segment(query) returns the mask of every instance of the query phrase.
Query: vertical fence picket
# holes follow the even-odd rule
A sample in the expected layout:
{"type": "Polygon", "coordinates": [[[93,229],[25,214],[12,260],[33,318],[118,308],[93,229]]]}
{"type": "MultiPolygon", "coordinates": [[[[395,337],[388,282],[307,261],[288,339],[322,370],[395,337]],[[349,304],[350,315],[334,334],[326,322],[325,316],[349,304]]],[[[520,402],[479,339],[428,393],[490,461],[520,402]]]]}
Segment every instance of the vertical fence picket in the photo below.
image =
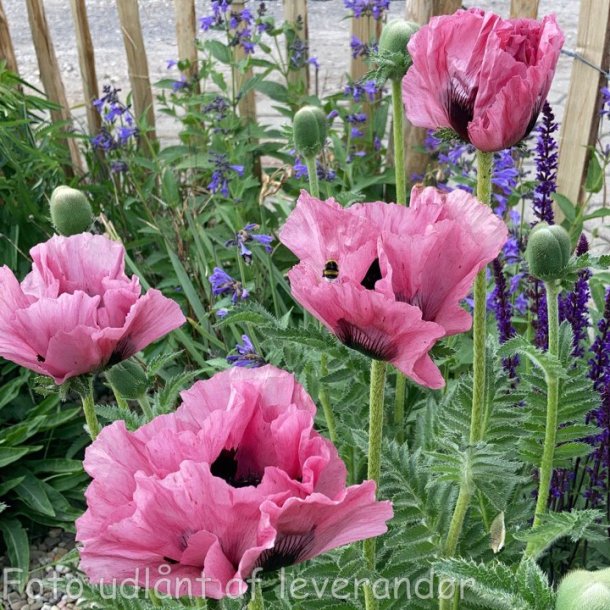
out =
{"type": "MultiPolygon", "coordinates": [[[[284,0],[284,20],[293,26],[295,39],[299,40],[303,43],[305,51],[304,61],[308,58],[309,54],[308,49],[309,34],[308,25],[308,13],[307,0],[284,0]]],[[[309,78],[309,66],[306,62],[305,65],[299,69],[290,71],[288,75],[289,82],[294,84],[298,83],[302,83],[304,95],[308,94],[310,85],[309,78]]],[[[291,51],[288,48],[287,55],[289,63],[290,61],[291,51]]]]}
{"type": "Polygon", "coordinates": [[[11,72],[18,73],[18,67],[10,33],[8,22],[1,0],[0,1],[0,60],[6,61],[6,66],[11,72]]]}
{"type": "MultiPolygon", "coordinates": [[[[415,127],[405,120],[404,136],[405,140],[405,170],[408,182],[413,174],[420,175],[425,173],[430,158],[426,153],[421,152],[426,134],[426,129],[415,127]]],[[[460,8],[462,4],[461,0],[406,0],[406,19],[421,24],[425,24],[434,16],[453,13],[460,8]]]]}
{"type": "Polygon", "coordinates": [[[197,36],[197,23],[195,5],[194,0],[175,0],[176,31],[179,60],[188,60],[190,66],[184,73],[189,80],[194,83],[194,87],[197,92],[201,91],[197,77],[198,69],[198,56],[196,40],[197,36]]]}
{"type": "MultiPolygon", "coordinates": [[[[381,33],[382,25],[381,20],[376,20],[370,15],[366,15],[359,18],[351,18],[351,36],[356,37],[365,44],[379,40],[381,33]]],[[[361,80],[370,68],[366,61],[366,58],[360,56],[355,58],[352,56],[350,67],[350,73],[351,79],[355,82],[361,80]]]]}
{"type": "MultiPolygon", "coordinates": [[[[241,117],[248,121],[256,121],[256,109],[255,90],[250,90],[240,98],[238,109],[241,117]]],[[[235,90],[239,91],[245,83],[253,77],[253,72],[251,67],[247,67],[244,71],[236,70],[234,75],[235,81],[235,90]]],[[[234,56],[236,61],[240,61],[246,58],[245,53],[241,45],[234,46],[234,56]]],[[[236,0],[230,5],[235,12],[240,12],[245,9],[245,4],[244,0],[236,0]]]]}
{"type": "MultiPolygon", "coordinates": [[[[558,192],[568,197],[571,201],[582,203],[584,198],[583,186],[586,179],[590,155],[590,146],[595,145],[599,125],[600,89],[605,81],[604,77],[598,70],[575,57],[573,64],[569,92],[561,127],[558,178],[558,192]]],[[[581,2],[576,51],[580,57],[608,72],[610,65],[610,0],[591,0],[581,2]]]]}
{"type": "Polygon", "coordinates": [[[141,139],[143,152],[149,152],[149,144],[155,140],[155,120],[152,91],[150,81],[148,64],[141,26],[139,9],[137,0],[116,0],[126,54],[133,101],[134,112],[139,121],[144,119],[147,129],[146,136],[141,139]]]}
{"type": "MultiPolygon", "coordinates": [[[[51,111],[51,117],[53,121],[70,123],[71,117],[63,83],[60,72],[43,5],[41,0],[26,0],[27,9],[31,32],[39,66],[40,77],[48,99],[58,105],[59,109],[51,111]]],[[[67,174],[78,173],[83,173],[82,159],[75,139],[67,136],[66,144],[70,152],[72,166],[65,168],[67,174]]]]}
{"type": "Polygon", "coordinates": [[[538,15],[539,0],[511,0],[510,18],[527,18],[536,19],[538,15]]]}
{"type": "Polygon", "coordinates": [[[96,70],[94,49],[91,37],[85,0],[70,0],[75,28],[79,63],[83,87],[83,92],[86,105],[87,121],[89,133],[93,135],[99,132],[101,128],[101,118],[98,112],[94,107],[92,103],[95,99],[99,98],[99,93],[96,70]]]}

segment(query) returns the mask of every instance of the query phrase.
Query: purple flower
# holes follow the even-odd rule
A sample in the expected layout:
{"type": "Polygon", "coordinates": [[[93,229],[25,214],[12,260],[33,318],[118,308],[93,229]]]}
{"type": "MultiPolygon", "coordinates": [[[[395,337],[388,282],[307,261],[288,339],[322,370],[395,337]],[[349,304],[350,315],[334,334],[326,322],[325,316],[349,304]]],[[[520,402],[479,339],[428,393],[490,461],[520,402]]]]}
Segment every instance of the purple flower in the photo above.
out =
{"type": "Polygon", "coordinates": [[[359,138],[363,136],[364,135],[363,131],[358,128],[354,127],[352,127],[351,132],[351,137],[354,138],[359,138]]]}
{"type": "Polygon", "coordinates": [[[600,112],[601,116],[610,116],[610,88],[606,87],[601,89],[602,105],[600,112]]]}
{"type": "Polygon", "coordinates": [[[543,282],[530,276],[530,287],[529,294],[530,310],[532,314],[532,322],[535,332],[534,344],[540,349],[546,351],[548,348],[548,316],[546,295],[546,291],[543,282]]]}
{"type": "Polygon", "coordinates": [[[534,191],[533,210],[537,221],[544,221],[550,224],[554,224],[554,216],[551,195],[556,191],[557,185],[558,151],[558,147],[554,135],[558,127],[550,105],[545,101],[542,112],[542,121],[537,130],[538,134],[535,159],[536,167],[536,178],[537,184],[534,191]]]}
{"type": "Polygon", "coordinates": [[[239,282],[234,279],[219,267],[215,267],[212,274],[208,278],[212,287],[213,294],[217,296],[226,295],[231,295],[231,299],[234,305],[240,300],[246,300],[249,296],[249,291],[239,282]]]}
{"type": "MultiPolygon", "coordinates": [[[[559,311],[560,321],[567,320],[571,325],[573,332],[573,349],[572,354],[579,357],[584,355],[585,349],[583,343],[587,335],[587,330],[590,324],[589,317],[588,305],[591,295],[589,285],[589,280],[591,276],[589,269],[583,269],[579,273],[573,290],[569,292],[565,295],[561,295],[559,301],[559,311]]],[[[580,238],[576,252],[578,256],[585,254],[589,248],[587,240],[583,233],[580,238]]]]}
{"type": "Polygon", "coordinates": [[[390,0],[344,0],[344,5],[346,9],[353,11],[353,18],[359,18],[371,15],[377,20],[381,19],[384,15],[384,11],[388,10],[390,5],[390,0]]]}
{"type": "Polygon", "coordinates": [[[249,264],[252,262],[252,253],[246,244],[251,244],[253,241],[263,245],[267,253],[271,253],[272,249],[271,244],[273,240],[272,236],[264,234],[254,233],[260,226],[254,223],[250,223],[236,233],[234,238],[225,242],[225,247],[238,247],[240,254],[246,263],[249,264]]]}
{"type": "Polygon", "coordinates": [[[190,84],[187,79],[185,75],[181,75],[180,79],[179,80],[175,80],[173,81],[171,86],[173,91],[176,92],[189,88],[190,84]]]}
{"type": "Polygon", "coordinates": [[[257,353],[248,335],[244,334],[242,338],[243,345],[238,343],[235,347],[237,354],[227,356],[227,362],[234,366],[248,368],[257,368],[265,365],[266,363],[263,357],[257,353]]]}
{"type": "MultiPolygon", "coordinates": [[[[336,172],[330,168],[323,166],[318,159],[316,162],[316,167],[318,179],[323,181],[330,182],[334,181],[336,177],[336,172]]],[[[306,165],[297,155],[293,167],[295,179],[303,179],[308,177],[308,170],[306,165]]]]}
{"type": "Polygon", "coordinates": [[[211,180],[208,186],[208,190],[212,193],[221,193],[224,197],[229,197],[229,181],[230,173],[234,172],[241,176],[244,174],[244,167],[240,165],[230,164],[227,159],[226,155],[212,152],[210,157],[214,167],[211,180]]]}
{"type": "Polygon", "coordinates": [[[110,165],[111,172],[117,174],[122,173],[126,173],[128,170],[128,166],[126,162],[119,160],[113,160],[110,165]]]}
{"type": "Polygon", "coordinates": [[[318,60],[317,57],[310,57],[308,60],[308,64],[313,65],[316,69],[317,71],[320,67],[320,65],[318,60]]]}
{"type": "Polygon", "coordinates": [[[176,67],[178,62],[174,59],[168,59],[167,62],[166,69],[169,70],[174,68],[175,67],[176,67]]]}
{"type": "MultiPolygon", "coordinates": [[[[493,292],[492,307],[496,318],[500,343],[504,343],[517,334],[512,322],[513,309],[510,299],[510,295],[500,260],[497,257],[492,263],[492,267],[495,284],[495,288],[493,292]]],[[[519,362],[519,355],[514,355],[503,359],[503,367],[511,379],[517,379],[517,369],[519,362]]]]}

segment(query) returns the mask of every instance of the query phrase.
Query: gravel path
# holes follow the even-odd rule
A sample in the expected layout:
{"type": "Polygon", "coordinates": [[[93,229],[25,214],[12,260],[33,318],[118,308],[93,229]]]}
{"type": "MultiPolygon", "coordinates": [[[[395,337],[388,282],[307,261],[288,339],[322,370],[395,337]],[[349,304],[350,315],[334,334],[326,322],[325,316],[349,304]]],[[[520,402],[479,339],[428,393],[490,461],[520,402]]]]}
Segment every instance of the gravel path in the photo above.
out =
{"type": "MultiPolygon", "coordinates": [[[[350,59],[349,43],[350,22],[341,0],[310,0],[309,7],[311,53],[319,58],[321,66],[320,79],[322,94],[337,90],[344,82],[350,59]]],[[[96,55],[96,66],[100,83],[111,82],[125,92],[130,89],[122,39],[114,0],[86,0],[96,55]]],[[[168,76],[166,61],[177,56],[173,0],[139,0],[142,24],[147,50],[152,83],[168,76]]],[[[45,0],[45,7],[69,102],[74,107],[77,120],[83,121],[81,84],[72,18],[66,0],[45,0]]],[[[21,73],[27,81],[38,84],[38,69],[23,0],[3,0],[21,73]]],[[[566,48],[573,48],[575,44],[579,2],[572,0],[541,0],[540,15],[555,12],[566,35],[566,48]]],[[[550,98],[560,118],[568,89],[572,59],[562,55],[550,98]]],[[[493,10],[504,16],[508,16],[510,0],[482,0],[475,2],[467,0],[464,4],[493,10]]],[[[158,114],[158,133],[163,139],[175,139],[176,127],[170,118],[158,114]]],[[[259,116],[280,120],[267,99],[260,99],[258,105],[259,116]]],[[[391,3],[390,19],[404,15],[404,1],[396,0],[391,3]]],[[[279,0],[266,0],[271,13],[281,19],[282,4],[279,0]]],[[[209,1],[197,1],[197,16],[205,15],[209,9],[209,1]]]]}
{"type": "Polygon", "coordinates": [[[1,607],[7,610],[67,610],[76,609],[78,597],[66,594],[66,591],[77,593],[79,587],[64,585],[77,577],[70,566],[61,562],[74,547],[74,535],[63,532],[59,529],[52,529],[44,540],[34,544],[31,549],[30,576],[32,580],[24,592],[20,593],[10,584],[10,580],[17,577],[14,573],[6,572],[8,583],[5,585],[1,577],[5,568],[8,570],[10,566],[5,558],[0,557],[0,597],[3,603],[1,607]],[[42,588],[38,585],[38,581],[44,582],[42,588]]]}

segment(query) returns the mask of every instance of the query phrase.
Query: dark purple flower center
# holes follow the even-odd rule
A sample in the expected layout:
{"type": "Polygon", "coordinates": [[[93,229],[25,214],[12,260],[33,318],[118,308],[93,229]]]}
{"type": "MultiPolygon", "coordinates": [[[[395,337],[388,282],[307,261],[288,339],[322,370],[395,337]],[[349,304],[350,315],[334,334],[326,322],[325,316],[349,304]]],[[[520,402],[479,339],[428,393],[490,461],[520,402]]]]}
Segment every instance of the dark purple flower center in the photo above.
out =
{"type": "Polygon", "coordinates": [[[255,568],[259,568],[266,572],[276,571],[284,567],[290,566],[296,563],[302,559],[310,549],[315,538],[315,529],[304,533],[286,534],[279,534],[273,547],[262,552],[256,563],[255,568]]]}
{"type": "Polygon", "coordinates": [[[457,77],[453,77],[450,82],[449,90],[447,96],[447,110],[449,121],[454,131],[465,141],[470,142],[468,134],[468,125],[473,120],[474,114],[474,106],[478,91],[478,86],[470,88],[462,82],[457,77]]]}
{"type": "Polygon", "coordinates": [[[240,467],[239,461],[237,457],[237,449],[223,449],[211,466],[211,474],[224,480],[233,487],[240,488],[250,486],[258,486],[262,479],[262,474],[245,469],[240,467]]]}
{"type": "Polygon", "coordinates": [[[373,359],[384,361],[390,361],[396,356],[397,350],[391,338],[385,332],[375,329],[362,329],[351,323],[342,317],[337,324],[336,334],[340,341],[349,347],[373,359]]]}

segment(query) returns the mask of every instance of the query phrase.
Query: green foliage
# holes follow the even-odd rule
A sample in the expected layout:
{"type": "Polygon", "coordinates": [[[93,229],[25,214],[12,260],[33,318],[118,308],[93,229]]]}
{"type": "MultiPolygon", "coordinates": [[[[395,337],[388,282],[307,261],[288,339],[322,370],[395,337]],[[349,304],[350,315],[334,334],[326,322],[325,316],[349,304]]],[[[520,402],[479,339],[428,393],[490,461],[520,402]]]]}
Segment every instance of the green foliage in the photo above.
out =
{"type": "Polygon", "coordinates": [[[18,371],[14,365],[0,365],[0,378],[3,384],[0,388],[0,499],[5,508],[0,514],[0,531],[12,565],[22,570],[21,577],[26,580],[29,569],[29,536],[47,527],[61,527],[68,530],[73,530],[75,519],[80,515],[83,504],[82,492],[87,479],[80,460],[83,448],[87,441],[79,406],[70,403],[62,404],[57,396],[50,396],[38,402],[28,391],[28,382],[32,376],[25,370],[18,371]]]}

